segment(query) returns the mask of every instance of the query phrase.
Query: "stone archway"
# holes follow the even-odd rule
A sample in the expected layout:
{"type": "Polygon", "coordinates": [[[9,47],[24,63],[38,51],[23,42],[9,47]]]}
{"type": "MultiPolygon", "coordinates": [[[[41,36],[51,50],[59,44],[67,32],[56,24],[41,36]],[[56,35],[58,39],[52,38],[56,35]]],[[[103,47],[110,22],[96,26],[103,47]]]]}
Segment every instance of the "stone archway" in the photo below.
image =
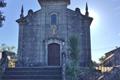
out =
{"type": "Polygon", "coordinates": [[[48,66],[60,66],[60,45],[56,43],[50,43],[52,44],[48,44],[48,66]]]}

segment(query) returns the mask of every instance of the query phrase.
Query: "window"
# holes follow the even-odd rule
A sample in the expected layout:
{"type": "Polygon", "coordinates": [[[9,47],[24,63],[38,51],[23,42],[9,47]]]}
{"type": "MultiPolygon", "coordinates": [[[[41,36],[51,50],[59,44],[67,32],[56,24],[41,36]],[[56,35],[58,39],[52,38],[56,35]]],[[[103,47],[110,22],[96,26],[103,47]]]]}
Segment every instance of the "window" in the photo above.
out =
{"type": "Polygon", "coordinates": [[[57,23],[57,18],[56,14],[52,14],[51,17],[51,25],[56,25],[57,23]]]}

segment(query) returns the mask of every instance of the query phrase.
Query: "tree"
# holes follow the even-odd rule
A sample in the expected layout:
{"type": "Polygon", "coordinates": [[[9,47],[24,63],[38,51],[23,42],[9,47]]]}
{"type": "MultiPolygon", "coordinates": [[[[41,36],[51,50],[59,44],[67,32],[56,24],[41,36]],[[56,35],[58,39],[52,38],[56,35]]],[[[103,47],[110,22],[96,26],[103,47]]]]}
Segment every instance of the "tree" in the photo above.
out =
{"type": "Polygon", "coordinates": [[[97,67],[99,64],[95,61],[92,62],[92,63],[94,67],[97,67]]]}
{"type": "MultiPolygon", "coordinates": [[[[0,27],[2,27],[3,23],[4,20],[5,22],[5,17],[0,9],[0,27]]],[[[0,8],[2,8],[6,7],[6,2],[5,4],[4,0],[0,0],[0,8]]]]}
{"type": "Polygon", "coordinates": [[[16,56],[15,51],[16,53],[15,49],[16,50],[14,46],[9,46],[5,44],[1,44],[0,47],[0,52],[6,51],[7,52],[7,56],[11,57],[12,58],[16,58],[16,56]]]}
{"type": "Polygon", "coordinates": [[[0,51],[6,51],[11,52],[15,52],[15,47],[13,46],[9,46],[3,43],[3,44],[0,45],[0,51]]]}
{"type": "Polygon", "coordinates": [[[78,38],[75,36],[71,36],[69,40],[69,52],[70,50],[69,57],[70,63],[68,65],[66,71],[67,69],[67,74],[70,78],[72,80],[77,80],[78,78],[79,66],[78,68],[79,64],[79,60],[77,59],[79,59],[79,55],[78,42],[78,38]]]}
{"type": "Polygon", "coordinates": [[[0,47],[0,52],[6,52],[6,54],[9,60],[8,63],[8,67],[15,67],[15,62],[16,64],[17,57],[15,53],[15,47],[13,46],[9,46],[5,44],[1,44],[0,47]]]}
{"type": "Polygon", "coordinates": [[[104,61],[106,57],[105,56],[101,56],[103,57],[99,58],[100,63],[104,63],[102,62],[104,61]]]}

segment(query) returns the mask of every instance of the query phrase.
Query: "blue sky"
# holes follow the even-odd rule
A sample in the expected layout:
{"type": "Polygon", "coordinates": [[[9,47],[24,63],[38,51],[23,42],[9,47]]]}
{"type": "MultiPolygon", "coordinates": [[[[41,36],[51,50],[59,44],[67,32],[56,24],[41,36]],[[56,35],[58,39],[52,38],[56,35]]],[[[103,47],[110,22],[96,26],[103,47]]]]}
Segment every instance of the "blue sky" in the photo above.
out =
{"type": "MultiPolygon", "coordinates": [[[[90,14],[94,19],[93,23],[91,27],[91,36],[92,54],[92,59],[95,60],[99,60],[97,59],[105,53],[111,50],[116,48],[116,46],[120,47],[120,12],[120,0],[87,0],[89,8],[90,14]]],[[[10,46],[16,46],[17,48],[18,40],[18,24],[15,22],[19,17],[22,4],[24,5],[24,7],[25,15],[26,15],[28,10],[31,9],[33,9],[35,11],[40,9],[40,7],[37,1],[38,0],[6,0],[7,4],[7,6],[4,10],[3,8],[2,10],[6,16],[6,22],[5,20],[4,25],[1,29],[0,27],[0,44],[4,43],[10,46]]],[[[78,7],[80,8],[82,13],[84,13],[84,11],[86,0],[71,0],[71,5],[68,7],[70,8],[74,10],[75,10],[76,7],[78,7]]]]}

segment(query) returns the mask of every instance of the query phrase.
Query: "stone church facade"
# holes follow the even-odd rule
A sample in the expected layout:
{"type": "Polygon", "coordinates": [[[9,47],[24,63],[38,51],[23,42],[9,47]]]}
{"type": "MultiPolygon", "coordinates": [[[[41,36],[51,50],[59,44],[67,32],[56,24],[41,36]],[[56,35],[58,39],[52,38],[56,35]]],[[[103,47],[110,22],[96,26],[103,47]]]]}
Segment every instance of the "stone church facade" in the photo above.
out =
{"type": "Polygon", "coordinates": [[[39,4],[40,4],[41,8],[40,10],[34,12],[34,11],[30,9],[27,16],[24,16],[24,11],[22,6],[20,18],[16,21],[19,25],[19,30],[18,57],[18,63],[23,66],[61,66],[62,62],[62,54],[64,51],[67,56],[69,53],[68,48],[69,50],[69,39],[71,36],[75,36],[78,38],[79,42],[79,51],[80,55],[79,56],[79,60],[80,66],[86,67],[90,65],[91,61],[91,50],[90,31],[90,26],[93,19],[90,17],[89,16],[88,7],[86,4],[86,12],[84,16],[82,13],[81,13],[79,8],[77,8],[74,10],[68,9],[67,6],[70,5],[70,0],[38,0],[39,4]]]}

